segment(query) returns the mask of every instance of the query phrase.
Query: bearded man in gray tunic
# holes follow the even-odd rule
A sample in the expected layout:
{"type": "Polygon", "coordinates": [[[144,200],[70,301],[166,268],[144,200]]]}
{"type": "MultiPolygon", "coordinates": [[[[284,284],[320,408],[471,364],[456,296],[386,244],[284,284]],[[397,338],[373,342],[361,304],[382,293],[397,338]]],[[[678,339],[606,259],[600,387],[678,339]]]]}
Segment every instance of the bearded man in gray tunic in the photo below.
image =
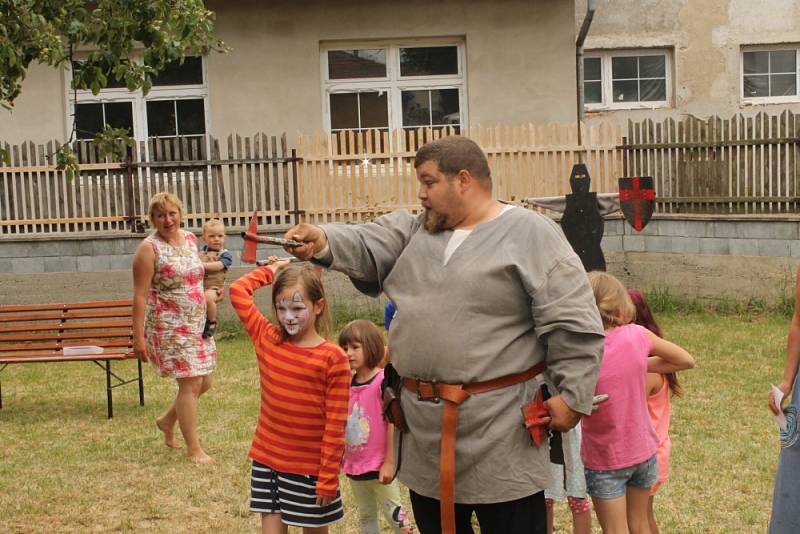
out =
{"type": "MultiPolygon", "coordinates": [[[[296,225],[284,237],[305,243],[287,250],[301,259],[312,259],[349,276],[360,291],[377,297],[383,291],[398,309],[388,338],[392,362],[407,387],[418,384],[416,393],[404,390],[400,400],[409,429],[403,436],[400,481],[409,487],[415,519],[422,532],[447,532],[452,528],[440,522],[440,443],[446,402],[439,402],[437,384],[469,385],[520,374],[545,361],[548,377],[557,390],[547,402],[550,429],[564,432],[575,426],[583,413],[589,415],[603,348],[603,327],[585,271],[557,224],[543,215],[497,201],[492,195],[492,181],[486,156],[475,142],[456,135],[426,144],[416,153],[415,164],[423,213],[414,216],[403,209],[362,224],[296,225]],[[420,383],[429,385],[424,396],[420,383]]],[[[458,406],[455,442],[455,531],[471,533],[470,516],[475,511],[483,532],[544,532],[545,514],[543,490],[551,484],[548,447],[535,448],[523,423],[520,407],[534,397],[535,379],[471,394],[458,406]]]]}

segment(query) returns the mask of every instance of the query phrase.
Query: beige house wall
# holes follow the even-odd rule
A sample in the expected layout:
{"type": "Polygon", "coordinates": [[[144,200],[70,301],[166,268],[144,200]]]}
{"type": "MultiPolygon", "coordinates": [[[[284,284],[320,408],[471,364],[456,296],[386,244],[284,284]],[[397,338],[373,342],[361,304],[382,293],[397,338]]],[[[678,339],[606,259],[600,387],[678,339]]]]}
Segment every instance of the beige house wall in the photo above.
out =
{"type": "MultiPolygon", "coordinates": [[[[465,42],[467,119],[470,125],[564,122],[574,121],[575,89],[574,50],[574,2],[563,0],[479,0],[407,1],[375,0],[235,1],[209,0],[206,5],[217,13],[217,35],[233,48],[229,54],[212,54],[207,61],[209,131],[215,135],[287,132],[292,139],[296,131],[312,132],[323,127],[323,96],[320,43],[417,40],[456,37],[465,42]]],[[[40,142],[66,136],[68,104],[62,72],[34,65],[24,83],[23,92],[12,114],[0,109],[0,142],[16,143],[30,139],[40,142]]]]}
{"type": "MultiPolygon", "coordinates": [[[[592,112],[587,114],[588,120],[609,119],[624,121],[650,118],[656,120],[691,115],[703,118],[713,115],[728,117],[736,113],[753,114],[762,111],[773,113],[787,108],[800,113],[800,103],[757,105],[741,102],[741,47],[749,45],[800,44],[800,3],[796,0],[647,0],[597,0],[595,14],[585,46],[586,50],[606,50],[636,48],[670,48],[673,53],[673,101],[671,107],[652,110],[625,110],[592,112]]],[[[576,29],[584,18],[587,0],[576,0],[576,29]]]]}

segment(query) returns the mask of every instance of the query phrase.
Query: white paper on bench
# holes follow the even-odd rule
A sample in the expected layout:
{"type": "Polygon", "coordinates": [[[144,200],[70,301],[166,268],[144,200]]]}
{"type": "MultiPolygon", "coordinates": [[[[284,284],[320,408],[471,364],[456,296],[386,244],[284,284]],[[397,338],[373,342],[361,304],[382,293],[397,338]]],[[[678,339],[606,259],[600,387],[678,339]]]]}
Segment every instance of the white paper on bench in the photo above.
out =
{"type": "Polygon", "coordinates": [[[69,346],[63,348],[63,352],[65,356],[68,356],[84,354],[102,354],[104,351],[103,347],[95,346],[69,346]]]}

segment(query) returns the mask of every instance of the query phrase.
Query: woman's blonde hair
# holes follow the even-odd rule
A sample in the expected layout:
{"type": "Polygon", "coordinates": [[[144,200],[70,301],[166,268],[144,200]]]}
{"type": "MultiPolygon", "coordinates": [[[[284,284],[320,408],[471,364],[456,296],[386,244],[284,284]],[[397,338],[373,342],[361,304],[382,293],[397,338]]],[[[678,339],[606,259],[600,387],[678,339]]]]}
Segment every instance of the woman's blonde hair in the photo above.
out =
{"type": "MultiPolygon", "coordinates": [[[[311,302],[312,306],[322,299],[324,305],[322,311],[315,319],[315,329],[320,336],[327,338],[330,331],[330,315],[325,297],[324,287],[319,273],[309,264],[302,265],[290,264],[279,271],[276,275],[272,289],[272,299],[273,309],[277,311],[277,297],[284,289],[299,285],[311,302]]],[[[289,335],[284,326],[278,320],[278,325],[281,335],[281,341],[287,340],[289,335]]]]}
{"type": "Polygon", "coordinates": [[[166,211],[167,205],[172,205],[178,208],[181,221],[183,221],[184,215],[183,205],[180,199],[172,193],[166,192],[161,192],[154,195],[150,200],[148,211],[148,219],[152,227],[155,227],[154,219],[156,210],[166,211]]]}
{"type": "Polygon", "coordinates": [[[610,328],[631,323],[635,318],[635,307],[623,284],[615,277],[605,272],[594,271],[587,274],[589,279],[602,320],[605,328],[610,328]]]}

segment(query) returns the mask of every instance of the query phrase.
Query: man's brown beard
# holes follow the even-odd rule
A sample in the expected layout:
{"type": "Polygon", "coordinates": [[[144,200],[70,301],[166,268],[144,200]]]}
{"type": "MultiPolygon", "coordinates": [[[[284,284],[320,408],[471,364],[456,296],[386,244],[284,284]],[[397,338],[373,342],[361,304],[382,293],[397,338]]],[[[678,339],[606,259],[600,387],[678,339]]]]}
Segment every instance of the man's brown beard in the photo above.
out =
{"type": "Polygon", "coordinates": [[[426,208],[424,214],[423,224],[426,230],[430,233],[437,233],[446,229],[446,216],[426,208]]]}

